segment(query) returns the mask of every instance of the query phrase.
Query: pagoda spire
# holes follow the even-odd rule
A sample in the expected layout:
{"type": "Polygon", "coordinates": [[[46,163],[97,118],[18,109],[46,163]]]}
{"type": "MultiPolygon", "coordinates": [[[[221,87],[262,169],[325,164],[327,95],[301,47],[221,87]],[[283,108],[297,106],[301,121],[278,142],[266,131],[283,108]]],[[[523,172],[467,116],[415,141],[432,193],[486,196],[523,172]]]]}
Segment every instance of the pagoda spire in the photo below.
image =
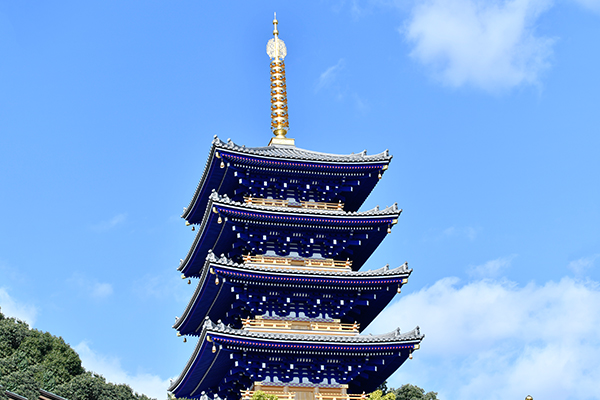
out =
{"type": "Polygon", "coordinates": [[[287,54],[287,50],[284,41],[279,38],[278,23],[275,12],[273,23],[274,27],[273,38],[268,41],[266,50],[271,60],[270,67],[271,95],[271,128],[275,137],[271,139],[269,146],[274,145],[295,145],[294,139],[285,137],[289,128],[286,83],[284,58],[287,54]]]}

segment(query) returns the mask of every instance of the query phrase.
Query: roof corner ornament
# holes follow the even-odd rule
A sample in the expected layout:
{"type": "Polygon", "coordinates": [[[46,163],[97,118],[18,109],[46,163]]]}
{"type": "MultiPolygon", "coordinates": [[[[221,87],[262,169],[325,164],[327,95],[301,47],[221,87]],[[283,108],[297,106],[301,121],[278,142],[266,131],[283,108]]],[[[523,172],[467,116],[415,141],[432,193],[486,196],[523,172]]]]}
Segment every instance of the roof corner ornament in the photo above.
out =
{"type": "Polygon", "coordinates": [[[274,145],[295,145],[294,139],[285,137],[289,129],[287,96],[284,58],[287,54],[287,50],[284,41],[279,38],[278,23],[275,12],[273,23],[274,27],[273,34],[274,37],[268,41],[266,49],[267,53],[271,60],[270,67],[271,95],[271,128],[275,137],[269,142],[269,146],[274,145]]]}

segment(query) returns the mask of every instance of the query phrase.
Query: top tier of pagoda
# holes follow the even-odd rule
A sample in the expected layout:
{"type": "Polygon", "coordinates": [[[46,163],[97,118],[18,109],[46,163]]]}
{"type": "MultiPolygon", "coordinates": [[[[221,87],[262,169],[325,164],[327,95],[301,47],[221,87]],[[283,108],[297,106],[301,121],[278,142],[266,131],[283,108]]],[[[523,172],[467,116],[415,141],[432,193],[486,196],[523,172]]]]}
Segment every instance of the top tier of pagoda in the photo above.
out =
{"type": "Polygon", "coordinates": [[[386,170],[392,158],[387,150],[379,154],[367,155],[366,151],[348,155],[337,155],[300,149],[294,145],[271,145],[264,147],[248,147],[236,145],[230,140],[223,142],[215,136],[204,172],[190,203],[184,210],[182,217],[191,224],[199,222],[203,215],[211,193],[214,190],[221,195],[225,195],[235,201],[242,201],[246,198],[270,198],[299,203],[303,202],[322,203],[326,206],[337,208],[341,204],[345,211],[357,211],[364,202],[386,170]]]}

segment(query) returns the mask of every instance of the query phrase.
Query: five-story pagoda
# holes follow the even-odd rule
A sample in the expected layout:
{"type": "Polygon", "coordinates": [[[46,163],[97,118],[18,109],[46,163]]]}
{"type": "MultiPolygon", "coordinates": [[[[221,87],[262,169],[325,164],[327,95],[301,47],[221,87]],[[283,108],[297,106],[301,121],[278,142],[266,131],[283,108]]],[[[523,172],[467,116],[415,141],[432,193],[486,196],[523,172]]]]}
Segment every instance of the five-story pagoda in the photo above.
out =
{"type": "Polygon", "coordinates": [[[272,393],[283,399],[351,399],[373,390],[394,372],[417,349],[423,337],[418,328],[404,334],[398,330],[382,335],[360,335],[407,281],[411,271],[407,266],[360,271],[364,263],[397,222],[401,212],[395,204],[384,209],[358,210],[388,167],[392,157],[386,152],[369,156],[364,152],[348,155],[327,154],[297,148],[293,139],[285,137],[289,128],[284,59],[287,53],[284,42],[279,37],[275,19],[274,37],[267,43],[267,52],[271,60],[271,108],[273,137],[267,147],[249,148],[214,138],[205,170],[191,202],[182,216],[198,232],[190,250],[179,266],[183,279],[198,280],[197,290],[174,326],[179,335],[198,337],[198,343],[184,370],[168,389],[177,397],[195,398],[205,396],[231,399],[248,398],[256,389],[272,393]]]}

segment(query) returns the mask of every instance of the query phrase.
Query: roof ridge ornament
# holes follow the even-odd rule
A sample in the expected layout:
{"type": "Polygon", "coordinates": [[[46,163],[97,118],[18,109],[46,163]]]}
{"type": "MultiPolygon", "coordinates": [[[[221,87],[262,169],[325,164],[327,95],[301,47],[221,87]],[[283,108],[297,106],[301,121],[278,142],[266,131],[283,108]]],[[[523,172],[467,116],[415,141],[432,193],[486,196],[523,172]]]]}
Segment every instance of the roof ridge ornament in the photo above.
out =
{"type": "Polygon", "coordinates": [[[287,96],[284,58],[287,54],[287,49],[283,40],[279,39],[279,32],[277,28],[278,23],[275,12],[273,23],[274,27],[273,34],[274,37],[268,41],[266,49],[267,53],[271,60],[270,67],[271,95],[271,128],[275,137],[270,139],[269,146],[278,145],[296,146],[294,139],[285,137],[289,129],[287,96]]]}

